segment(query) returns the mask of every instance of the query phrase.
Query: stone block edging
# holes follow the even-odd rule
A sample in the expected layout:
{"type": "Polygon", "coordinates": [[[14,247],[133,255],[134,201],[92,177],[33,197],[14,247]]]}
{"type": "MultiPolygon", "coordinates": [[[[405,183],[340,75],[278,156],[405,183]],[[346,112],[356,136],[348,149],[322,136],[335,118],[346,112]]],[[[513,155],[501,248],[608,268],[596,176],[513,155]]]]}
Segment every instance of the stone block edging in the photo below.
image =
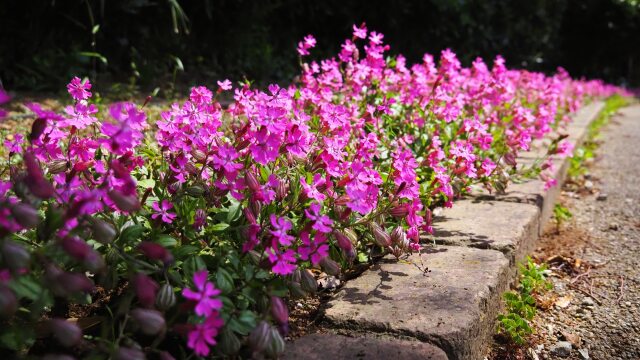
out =
{"type": "MultiPolygon", "coordinates": [[[[308,335],[289,343],[284,358],[291,359],[429,359],[481,359],[485,356],[487,344],[495,330],[495,320],[501,305],[501,296],[515,278],[517,262],[530,253],[551,215],[569,166],[569,159],[555,160],[554,176],[558,182],[557,186],[545,192],[543,182],[539,180],[510,185],[504,195],[491,195],[478,192],[469,198],[458,201],[435,219],[433,240],[438,244],[400,261],[384,259],[356,278],[347,282],[322,309],[326,333],[308,335]]],[[[596,119],[605,104],[601,102],[594,102],[584,107],[574,115],[574,120],[567,129],[568,139],[578,147],[585,139],[589,124],[596,119]]],[[[531,158],[531,154],[524,154],[522,159],[531,158]]]]}

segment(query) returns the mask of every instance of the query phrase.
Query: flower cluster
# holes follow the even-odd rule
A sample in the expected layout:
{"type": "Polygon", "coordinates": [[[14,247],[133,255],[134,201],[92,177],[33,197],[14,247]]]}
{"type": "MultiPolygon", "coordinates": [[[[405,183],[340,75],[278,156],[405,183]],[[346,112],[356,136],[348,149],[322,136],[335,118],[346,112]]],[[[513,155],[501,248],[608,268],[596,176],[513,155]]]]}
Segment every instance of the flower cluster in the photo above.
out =
{"type": "MultiPolygon", "coordinates": [[[[60,113],[28,103],[35,119],[29,133],[9,134],[4,143],[8,159],[0,183],[0,310],[3,330],[25,339],[36,338],[28,326],[59,307],[92,299],[119,309],[101,318],[113,346],[73,347],[83,340],[81,330],[63,319],[53,319],[49,325],[55,338],[62,330],[74,336],[57,339],[72,354],[134,358],[149,355],[165,358],[190,352],[198,356],[278,356],[283,350],[288,324],[287,298],[311,295],[319,288],[311,268],[338,277],[342,269],[389,253],[398,258],[420,249],[422,236],[432,231],[432,209],[442,206],[455,206],[454,200],[480,185],[492,191],[503,191],[511,177],[519,176],[518,155],[542,145],[548,154],[533,171],[552,185],[554,179],[543,172],[551,163],[548,157],[568,154],[573,150],[561,135],[571,116],[583,103],[625,91],[596,81],[575,81],[563,69],[553,76],[507,68],[499,56],[491,68],[479,59],[465,69],[450,50],[443,51],[438,62],[428,53],[420,63],[409,66],[401,55],[390,57],[382,34],[368,31],[364,23],[356,27],[335,58],[306,61],[317,41],[309,34],[296,48],[303,61],[300,82],[284,88],[274,84],[263,90],[225,80],[213,91],[204,86],[194,87],[186,101],[174,104],[149,123],[143,107],[127,102],[104,106],[92,102],[92,83],[75,78],[66,86],[73,101],[60,113]],[[223,92],[233,92],[234,102],[225,108],[217,99],[223,92]],[[174,336],[182,336],[185,343],[176,345],[174,336]]],[[[0,346],[19,353],[22,345],[2,341],[0,346]]]]}

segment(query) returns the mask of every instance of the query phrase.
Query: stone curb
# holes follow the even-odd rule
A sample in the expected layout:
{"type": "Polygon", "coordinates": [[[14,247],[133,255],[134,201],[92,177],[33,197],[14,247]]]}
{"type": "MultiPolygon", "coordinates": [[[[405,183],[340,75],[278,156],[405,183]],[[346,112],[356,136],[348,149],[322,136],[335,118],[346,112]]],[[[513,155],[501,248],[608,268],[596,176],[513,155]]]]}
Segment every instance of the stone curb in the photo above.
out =
{"type": "MultiPolygon", "coordinates": [[[[322,309],[328,333],[307,335],[288,344],[285,358],[298,359],[338,358],[345,359],[412,359],[417,358],[482,359],[487,351],[486,347],[495,329],[495,319],[501,306],[501,294],[508,289],[516,274],[516,264],[531,252],[552,212],[569,165],[568,159],[555,160],[554,178],[559,182],[556,187],[545,192],[543,181],[537,180],[510,186],[505,194],[497,196],[477,192],[471,198],[458,201],[434,220],[434,234],[431,238],[438,246],[429,247],[405,260],[384,259],[344,286],[322,309]]],[[[584,106],[574,117],[572,124],[567,129],[570,141],[577,147],[584,141],[588,126],[598,115],[605,105],[601,101],[584,106]]],[[[535,155],[534,151],[522,157],[521,162],[530,161],[535,155]]]]}

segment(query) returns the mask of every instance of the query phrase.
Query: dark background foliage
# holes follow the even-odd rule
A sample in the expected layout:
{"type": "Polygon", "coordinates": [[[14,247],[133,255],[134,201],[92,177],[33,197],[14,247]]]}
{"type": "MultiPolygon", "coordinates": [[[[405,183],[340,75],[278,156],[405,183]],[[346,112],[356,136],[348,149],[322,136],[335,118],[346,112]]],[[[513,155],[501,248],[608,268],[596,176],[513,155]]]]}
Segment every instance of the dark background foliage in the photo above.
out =
{"type": "Polygon", "coordinates": [[[344,39],[350,36],[352,24],[366,22],[369,29],[384,33],[393,53],[402,53],[412,62],[420,60],[425,51],[435,55],[447,47],[453,49],[466,65],[479,55],[489,62],[499,53],[505,57],[509,66],[552,72],[559,66],[565,67],[573,76],[604,79],[610,82],[631,86],[640,86],[640,4],[634,0],[358,0],[354,1],[338,0],[308,1],[279,0],[47,0],[24,1],[2,0],[0,4],[0,77],[5,87],[14,90],[52,90],[67,82],[71,75],[87,75],[106,83],[121,82],[149,88],[175,82],[211,84],[213,80],[224,78],[239,80],[244,77],[262,84],[273,81],[290,82],[299,67],[295,45],[305,34],[314,34],[319,41],[313,57],[335,55],[344,39]]]}

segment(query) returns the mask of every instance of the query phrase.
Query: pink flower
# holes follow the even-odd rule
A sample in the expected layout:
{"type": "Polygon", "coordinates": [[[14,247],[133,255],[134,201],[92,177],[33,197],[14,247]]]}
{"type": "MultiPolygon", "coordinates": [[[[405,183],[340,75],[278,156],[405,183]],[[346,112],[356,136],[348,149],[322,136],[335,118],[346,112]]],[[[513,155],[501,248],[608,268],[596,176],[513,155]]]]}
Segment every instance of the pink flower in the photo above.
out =
{"type": "Polygon", "coordinates": [[[0,104],[3,104],[9,101],[10,101],[11,98],[10,97],[4,89],[0,88],[0,104]]]}
{"type": "Polygon", "coordinates": [[[217,344],[215,338],[218,334],[219,330],[224,324],[224,322],[217,311],[212,311],[203,323],[198,324],[189,332],[187,346],[193,350],[197,356],[207,356],[210,351],[209,347],[217,344]]]}
{"type": "Polygon", "coordinates": [[[161,216],[162,221],[166,223],[171,223],[175,219],[177,215],[168,211],[174,208],[173,204],[166,200],[163,200],[161,204],[158,202],[154,202],[151,207],[157,212],[152,215],[153,220],[161,216]]]}
{"type": "Polygon", "coordinates": [[[218,295],[222,292],[216,288],[212,282],[207,281],[208,275],[208,270],[201,270],[193,274],[193,279],[197,292],[188,288],[183,289],[182,293],[183,297],[196,302],[195,311],[196,315],[208,317],[216,312],[214,310],[220,310],[223,305],[221,300],[212,297],[218,295]]]}
{"type": "Polygon", "coordinates": [[[202,105],[211,103],[213,96],[212,92],[207,88],[203,86],[199,86],[191,89],[190,100],[197,105],[202,105]]]}
{"type": "Polygon", "coordinates": [[[76,101],[85,100],[91,97],[91,92],[89,92],[92,86],[90,82],[87,79],[84,83],[79,77],[74,77],[67,86],[67,89],[69,93],[76,101]]]}
{"type": "Polygon", "coordinates": [[[302,41],[298,43],[297,50],[300,56],[305,56],[310,54],[308,50],[316,46],[316,39],[311,35],[307,35],[302,41]]]}
{"type": "Polygon", "coordinates": [[[283,252],[279,252],[279,251],[273,248],[268,248],[266,252],[270,261],[274,264],[271,270],[276,274],[283,275],[287,275],[293,273],[297,266],[295,265],[296,261],[295,253],[293,250],[289,249],[283,252]]]}
{"type": "Polygon", "coordinates": [[[366,39],[367,37],[367,29],[364,23],[360,26],[362,27],[358,27],[355,25],[353,25],[353,35],[354,37],[362,39],[366,39]]]}
{"type": "Polygon", "coordinates": [[[322,176],[321,174],[315,174],[313,178],[312,184],[308,184],[305,178],[301,177],[300,180],[303,190],[303,192],[308,198],[313,199],[321,203],[326,199],[326,196],[319,191],[318,187],[324,186],[326,184],[326,180],[322,176]]]}
{"type": "Polygon", "coordinates": [[[321,205],[314,202],[309,207],[309,209],[305,209],[305,213],[306,217],[314,222],[312,228],[322,233],[328,233],[332,231],[333,220],[331,220],[328,216],[321,214],[321,205]]]}
{"type": "Polygon", "coordinates": [[[219,86],[222,91],[227,91],[232,89],[232,84],[230,80],[226,79],[223,81],[217,81],[218,86],[219,86]]]}
{"type": "Polygon", "coordinates": [[[278,217],[274,214],[270,214],[270,221],[273,228],[270,232],[278,242],[282,245],[288,246],[293,242],[294,238],[293,236],[287,234],[287,230],[288,231],[292,229],[292,224],[287,218],[283,217],[278,217]]]}
{"type": "Polygon", "coordinates": [[[317,233],[312,241],[308,232],[302,232],[300,236],[301,240],[304,245],[298,248],[298,252],[300,255],[301,259],[305,260],[309,259],[314,266],[320,263],[321,260],[326,257],[329,253],[329,248],[326,242],[326,236],[321,233],[317,233]]]}
{"type": "Polygon", "coordinates": [[[22,134],[15,134],[11,140],[8,137],[6,141],[5,139],[4,145],[7,150],[12,153],[21,153],[22,151],[22,145],[24,142],[24,138],[22,134]]]}
{"type": "Polygon", "coordinates": [[[214,153],[212,158],[213,166],[216,170],[224,169],[225,173],[233,174],[244,166],[233,161],[239,157],[237,152],[233,146],[228,144],[224,144],[218,148],[218,150],[214,153]]]}

